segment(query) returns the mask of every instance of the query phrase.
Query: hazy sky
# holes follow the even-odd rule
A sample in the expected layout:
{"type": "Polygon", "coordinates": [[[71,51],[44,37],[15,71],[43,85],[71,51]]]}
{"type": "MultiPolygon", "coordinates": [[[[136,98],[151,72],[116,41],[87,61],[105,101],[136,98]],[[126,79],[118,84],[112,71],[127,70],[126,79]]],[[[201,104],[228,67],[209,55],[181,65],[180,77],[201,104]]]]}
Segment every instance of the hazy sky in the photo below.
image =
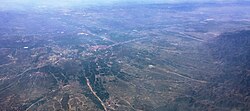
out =
{"type": "MultiPolygon", "coordinates": [[[[33,6],[40,6],[57,7],[62,7],[78,5],[79,6],[97,5],[117,4],[128,3],[145,3],[174,3],[191,2],[217,2],[240,1],[244,1],[242,0],[0,0],[0,8],[19,8],[33,6]]],[[[246,1],[250,1],[250,0],[243,0],[246,1]]]]}

